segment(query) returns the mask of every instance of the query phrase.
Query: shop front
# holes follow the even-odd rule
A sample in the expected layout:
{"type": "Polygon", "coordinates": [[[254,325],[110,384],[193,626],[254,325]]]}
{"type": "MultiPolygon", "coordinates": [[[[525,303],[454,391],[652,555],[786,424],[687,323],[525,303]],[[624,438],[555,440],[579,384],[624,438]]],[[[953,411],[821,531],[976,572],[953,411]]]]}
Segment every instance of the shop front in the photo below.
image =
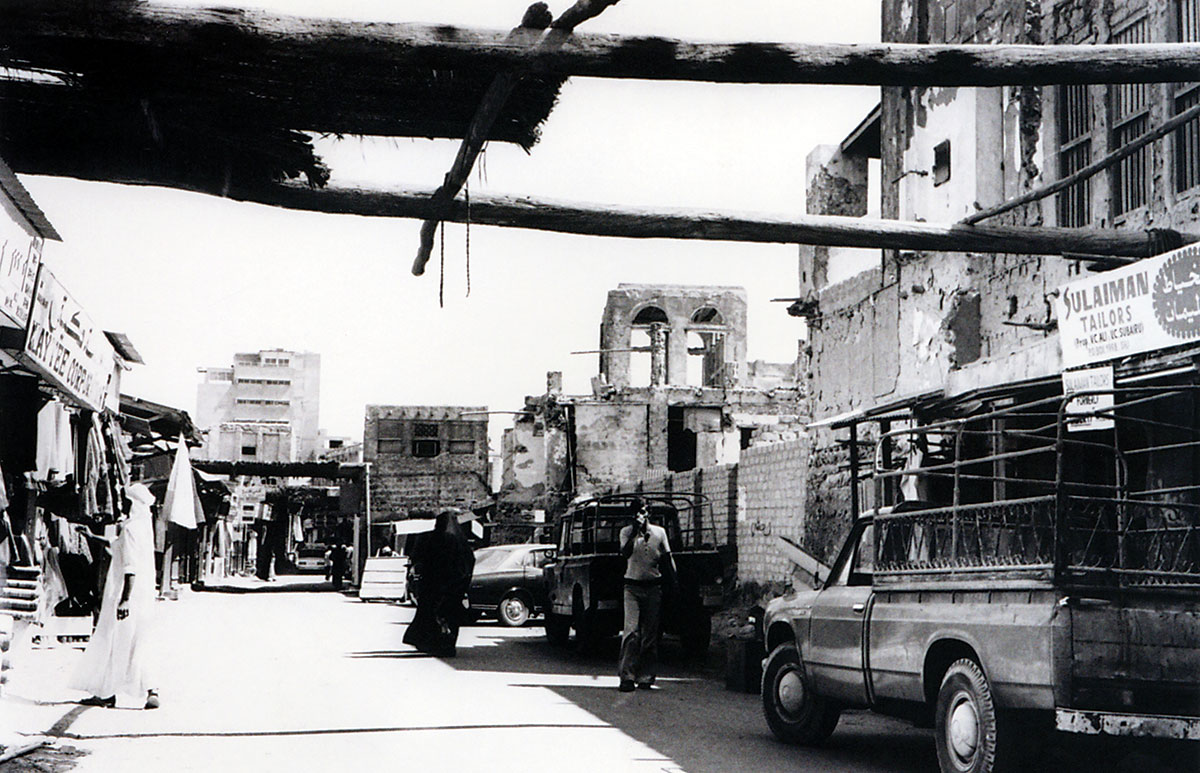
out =
{"type": "Polygon", "coordinates": [[[34,638],[34,629],[58,630],[57,620],[79,621],[62,629],[84,637],[90,632],[92,616],[98,606],[107,558],[106,547],[94,536],[114,531],[129,480],[129,453],[118,419],[120,378],[129,361],[113,342],[125,339],[101,330],[41,259],[44,241],[59,238],[14,175],[0,162],[0,465],[0,615],[13,633],[7,665],[17,666],[21,647],[34,638]]]}

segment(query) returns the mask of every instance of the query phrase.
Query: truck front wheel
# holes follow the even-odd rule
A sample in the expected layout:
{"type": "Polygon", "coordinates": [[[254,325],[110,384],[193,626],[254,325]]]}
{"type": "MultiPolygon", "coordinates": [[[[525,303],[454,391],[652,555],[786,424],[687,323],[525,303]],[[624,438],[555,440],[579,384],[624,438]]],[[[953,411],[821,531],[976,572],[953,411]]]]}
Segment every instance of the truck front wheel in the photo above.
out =
{"type": "Polygon", "coordinates": [[[944,675],[937,698],[935,718],[935,734],[938,760],[941,773],[991,773],[997,769],[998,729],[997,712],[988,681],[978,664],[974,660],[963,658],[952,663],[944,675]]]}
{"type": "Polygon", "coordinates": [[[803,745],[815,745],[827,740],[837,725],[840,711],[812,690],[811,683],[794,643],[785,643],[776,647],[769,656],[764,667],[761,693],[764,715],[768,725],[776,737],[787,743],[803,745]]]}

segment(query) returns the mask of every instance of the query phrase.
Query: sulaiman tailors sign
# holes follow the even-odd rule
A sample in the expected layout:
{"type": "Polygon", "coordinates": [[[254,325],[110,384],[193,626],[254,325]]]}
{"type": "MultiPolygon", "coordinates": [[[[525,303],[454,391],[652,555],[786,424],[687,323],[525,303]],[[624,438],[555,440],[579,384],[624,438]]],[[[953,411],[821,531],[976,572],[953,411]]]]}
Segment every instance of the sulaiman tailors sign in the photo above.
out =
{"type": "Polygon", "coordinates": [[[1070,368],[1183,344],[1200,340],[1200,244],[1183,248],[1062,286],[1056,302],[1064,368],[1070,368]]]}
{"type": "Polygon", "coordinates": [[[115,366],[115,352],[108,339],[47,268],[43,264],[38,274],[22,358],[71,397],[92,410],[102,411],[115,366]]]}

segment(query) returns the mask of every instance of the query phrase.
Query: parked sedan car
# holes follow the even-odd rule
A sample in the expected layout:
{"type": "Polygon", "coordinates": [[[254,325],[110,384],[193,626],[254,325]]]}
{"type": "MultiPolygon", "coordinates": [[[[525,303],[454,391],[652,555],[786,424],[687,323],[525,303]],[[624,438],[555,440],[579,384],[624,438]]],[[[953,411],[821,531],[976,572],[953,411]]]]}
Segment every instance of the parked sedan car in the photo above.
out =
{"type": "Polygon", "coordinates": [[[322,544],[313,544],[311,545],[301,545],[297,548],[294,561],[297,570],[304,571],[324,571],[328,565],[326,557],[327,547],[322,544]]]}
{"type": "Polygon", "coordinates": [[[476,614],[494,614],[503,625],[516,627],[522,625],[533,615],[541,613],[545,606],[546,596],[542,567],[553,559],[555,546],[542,544],[520,544],[486,547],[475,552],[475,565],[469,593],[470,610],[476,614]]]}

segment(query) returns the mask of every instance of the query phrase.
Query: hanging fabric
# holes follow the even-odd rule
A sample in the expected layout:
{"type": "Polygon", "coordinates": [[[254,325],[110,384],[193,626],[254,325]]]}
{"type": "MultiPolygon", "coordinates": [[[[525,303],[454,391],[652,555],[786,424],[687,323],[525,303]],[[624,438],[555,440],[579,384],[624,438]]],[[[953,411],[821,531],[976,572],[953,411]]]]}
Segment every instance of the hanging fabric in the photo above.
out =
{"type": "Polygon", "coordinates": [[[104,523],[116,522],[115,513],[111,507],[110,494],[108,488],[103,443],[95,416],[90,412],[81,412],[79,419],[84,445],[83,466],[79,481],[83,517],[104,523]]]}
{"type": "Polygon", "coordinates": [[[201,512],[199,520],[203,522],[203,515],[198,503],[193,473],[185,440],[180,434],[176,454],[162,508],[165,519],[187,529],[195,529],[198,523],[197,510],[201,512]]]}
{"type": "Polygon", "coordinates": [[[57,400],[51,400],[37,414],[37,425],[36,477],[40,480],[63,479],[75,473],[75,457],[70,414],[62,403],[57,400]]]}

